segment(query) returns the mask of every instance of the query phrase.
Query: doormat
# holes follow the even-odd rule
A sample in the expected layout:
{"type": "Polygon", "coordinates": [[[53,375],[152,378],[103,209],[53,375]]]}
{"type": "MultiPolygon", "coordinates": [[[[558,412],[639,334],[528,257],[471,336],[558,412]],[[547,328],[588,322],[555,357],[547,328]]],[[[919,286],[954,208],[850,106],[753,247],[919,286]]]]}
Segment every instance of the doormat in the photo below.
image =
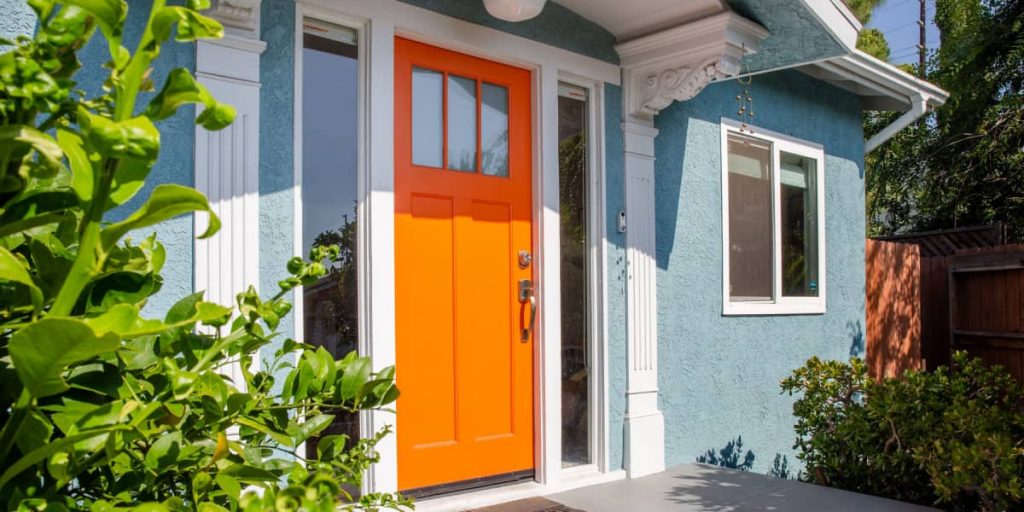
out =
{"type": "Polygon", "coordinates": [[[482,508],[472,509],[465,512],[584,512],[545,498],[529,498],[506,503],[482,508]]]}

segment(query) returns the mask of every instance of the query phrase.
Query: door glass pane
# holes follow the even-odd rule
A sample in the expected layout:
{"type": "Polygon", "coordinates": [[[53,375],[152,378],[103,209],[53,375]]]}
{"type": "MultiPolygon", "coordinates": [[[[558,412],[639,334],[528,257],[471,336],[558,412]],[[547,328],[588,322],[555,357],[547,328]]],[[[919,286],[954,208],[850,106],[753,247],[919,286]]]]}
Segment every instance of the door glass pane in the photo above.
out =
{"type": "Polygon", "coordinates": [[[443,90],[442,73],[435,71],[414,67],[412,81],[412,163],[416,165],[442,168],[443,136],[443,90]]]}
{"type": "Polygon", "coordinates": [[[586,115],[587,111],[585,90],[572,89],[577,96],[559,95],[559,179],[560,209],[562,380],[562,456],[563,466],[586,464],[591,461],[590,445],[591,381],[589,354],[588,289],[589,262],[588,258],[587,147],[586,115]]]}
{"type": "MultiPolygon", "coordinates": [[[[302,250],[304,257],[313,245],[339,244],[342,256],[330,265],[330,272],[316,283],[303,287],[303,320],[305,342],[324,347],[338,360],[357,348],[358,331],[356,239],[358,104],[358,72],[356,47],[347,38],[331,36],[349,33],[342,30],[324,30],[328,25],[319,22],[315,25],[306,24],[303,44],[302,149],[303,154],[301,191],[302,207],[302,250]]],[[[359,438],[358,417],[355,413],[340,412],[334,423],[320,435],[346,434],[352,441],[359,438]]],[[[315,453],[317,437],[307,443],[307,453],[315,453]]]]}
{"type": "Polygon", "coordinates": [[[498,176],[508,176],[509,167],[508,150],[509,127],[508,122],[508,89],[502,86],[483,83],[481,87],[482,104],[481,117],[482,160],[482,172],[487,175],[498,176]]]}
{"type": "Polygon", "coordinates": [[[454,170],[476,172],[477,129],[476,81],[474,80],[453,75],[448,75],[448,168],[454,170]]]}
{"type": "Polygon", "coordinates": [[[728,140],[728,207],[730,300],[735,301],[771,301],[773,296],[773,261],[771,147],[769,143],[756,139],[730,134],[728,140]]]}
{"type": "Polygon", "coordinates": [[[818,239],[817,216],[817,162],[812,158],[780,152],[781,178],[781,202],[780,211],[782,231],[782,287],[784,296],[818,297],[818,239]]]}

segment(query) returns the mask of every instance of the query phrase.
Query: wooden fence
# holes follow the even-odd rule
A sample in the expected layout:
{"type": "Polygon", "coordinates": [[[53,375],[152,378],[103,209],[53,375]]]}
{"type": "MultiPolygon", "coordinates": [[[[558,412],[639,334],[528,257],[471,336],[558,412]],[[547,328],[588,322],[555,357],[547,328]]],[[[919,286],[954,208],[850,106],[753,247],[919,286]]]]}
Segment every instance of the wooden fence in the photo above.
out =
{"type": "Polygon", "coordinates": [[[1019,381],[1024,382],[1024,245],[1011,245],[961,250],[950,256],[921,257],[916,244],[869,240],[866,254],[867,288],[867,358],[873,375],[894,376],[906,369],[923,367],[929,369],[948,364],[953,350],[964,350],[990,363],[1004,365],[1019,381]]]}
{"type": "Polygon", "coordinates": [[[907,369],[921,369],[921,261],[919,247],[915,244],[870,240],[866,243],[866,321],[866,360],[872,377],[895,377],[907,369]]]}
{"type": "Polygon", "coordinates": [[[950,314],[949,325],[950,345],[953,350],[964,350],[992,364],[1002,364],[1020,381],[1024,383],[1024,245],[1007,245],[1001,247],[963,252],[951,258],[948,271],[949,281],[948,301],[950,314]]]}

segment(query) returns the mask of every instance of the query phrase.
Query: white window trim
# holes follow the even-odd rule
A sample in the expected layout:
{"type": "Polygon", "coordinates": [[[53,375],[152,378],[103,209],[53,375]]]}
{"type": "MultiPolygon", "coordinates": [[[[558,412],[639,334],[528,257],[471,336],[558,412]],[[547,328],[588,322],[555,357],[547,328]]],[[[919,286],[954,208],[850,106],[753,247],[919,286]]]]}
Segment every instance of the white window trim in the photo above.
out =
{"type": "MultiPolygon", "coordinates": [[[[542,298],[537,329],[535,380],[535,428],[536,484],[523,484],[526,495],[542,495],[577,486],[620,478],[625,473],[608,469],[607,414],[602,414],[602,449],[597,472],[564,471],[561,467],[560,324],[559,220],[557,114],[558,81],[579,77],[594,86],[595,108],[604,83],[620,84],[620,67],[585,56],[393,0],[300,0],[296,1],[297,49],[301,48],[301,16],[359,29],[360,109],[360,191],[359,195],[360,313],[360,351],[372,357],[374,368],[395,364],[394,301],[394,207],[393,142],[394,36],[400,36],[492,60],[528,68],[533,72],[532,142],[534,150],[534,275],[542,298]]],[[[390,425],[394,431],[376,446],[382,460],[370,472],[364,484],[364,492],[387,492],[397,489],[397,448],[394,415],[388,412],[378,411],[363,414],[364,433],[390,425]]],[[[417,509],[462,509],[505,501],[518,490],[501,487],[419,502],[417,509]]],[[[600,110],[595,110],[594,161],[603,184],[603,153],[604,120],[600,110]]],[[[296,52],[296,91],[301,91],[301,52],[296,52]]],[[[599,221],[603,261],[606,226],[599,221]]],[[[293,194],[300,198],[301,174],[297,174],[293,194]]],[[[301,222],[301,206],[296,204],[296,221],[301,222]]],[[[300,131],[296,131],[296,148],[301,148],[300,131]]],[[[600,209],[604,211],[604,193],[600,194],[600,209]]],[[[301,116],[295,116],[296,127],[301,127],[301,116]]],[[[296,156],[296,170],[301,164],[301,155],[296,156]]],[[[607,360],[600,365],[605,375],[607,360]]],[[[604,308],[605,292],[599,305],[604,308]]]]}
{"type": "Polygon", "coordinates": [[[722,289],[723,315],[786,315],[825,314],[827,301],[826,282],[827,266],[825,201],[826,194],[824,149],[822,145],[749,125],[744,130],[742,124],[733,119],[721,118],[721,174],[722,212],[722,289]],[[731,133],[759,139],[772,143],[772,176],[773,198],[772,208],[773,234],[773,288],[774,302],[730,302],[730,263],[728,174],[728,135],[731,133]],[[782,276],[780,271],[782,246],[779,242],[782,237],[781,221],[776,211],[781,199],[781,189],[779,185],[780,163],[778,156],[781,151],[815,159],[818,189],[817,208],[819,297],[781,297],[782,276]]]}
{"type": "Polygon", "coordinates": [[[604,132],[604,107],[603,82],[561,71],[558,78],[560,82],[582,87],[587,93],[587,167],[588,178],[585,191],[589,206],[587,223],[588,235],[588,264],[590,268],[588,275],[589,314],[588,319],[589,367],[593,369],[589,382],[590,408],[588,431],[591,463],[562,469],[563,479],[583,473],[601,473],[610,471],[608,409],[608,372],[607,343],[608,335],[607,312],[607,249],[604,132]]]}

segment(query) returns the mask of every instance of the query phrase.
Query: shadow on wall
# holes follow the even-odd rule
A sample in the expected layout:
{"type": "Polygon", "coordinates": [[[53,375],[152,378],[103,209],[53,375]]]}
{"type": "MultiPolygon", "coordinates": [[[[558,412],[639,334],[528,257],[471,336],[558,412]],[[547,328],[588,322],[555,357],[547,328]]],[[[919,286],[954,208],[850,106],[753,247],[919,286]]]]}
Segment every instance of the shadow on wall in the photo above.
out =
{"type": "Polygon", "coordinates": [[[860,320],[855,321],[848,321],[846,325],[851,341],[849,353],[850,357],[859,357],[863,358],[866,350],[865,341],[865,336],[862,324],[860,320]]]}
{"type": "MultiPolygon", "coordinates": [[[[751,470],[756,459],[756,455],[749,449],[745,450],[743,445],[742,436],[737,436],[735,440],[728,441],[724,447],[719,449],[711,448],[697,458],[695,462],[717,466],[723,468],[746,472],[751,470]]],[[[788,458],[784,455],[776,453],[772,467],[766,474],[774,478],[785,479],[793,478],[788,467],[788,458]]]]}
{"type": "Polygon", "coordinates": [[[744,453],[742,436],[737,436],[736,440],[731,440],[722,448],[718,450],[713,449],[708,449],[704,454],[697,457],[696,461],[700,463],[709,464],[729,469],[733,469],[743,471],[749,471],[753,466],[756,456],[752,451],[748,450],[744,453]]]}

